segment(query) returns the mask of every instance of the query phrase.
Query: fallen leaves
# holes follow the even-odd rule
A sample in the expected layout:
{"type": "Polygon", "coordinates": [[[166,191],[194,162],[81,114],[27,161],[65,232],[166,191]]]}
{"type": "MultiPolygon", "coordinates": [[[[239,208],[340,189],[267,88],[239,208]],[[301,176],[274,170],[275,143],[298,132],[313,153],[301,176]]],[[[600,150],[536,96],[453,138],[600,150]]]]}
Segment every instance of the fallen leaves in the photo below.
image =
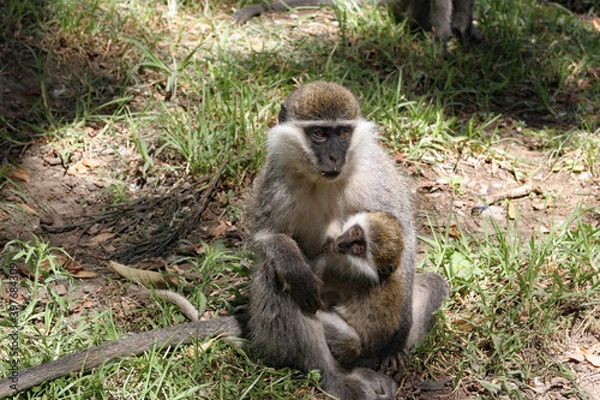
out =
{"type": "MultiPolygon", "coordinates": [[[[53,269],[53,267],[60,267],[70,274],[72,277],[84,279],[96,277],[96,273],[85,269],[79,262],[63,254],[57,254],[59,255],[54,255],[50,258],[43,259],[38,266],[38,270],[43,273],[37,278],[43,282],[45,274],[49,274],[53,269]]],[[[22,266],[18,268],[21,275],[30,279],[34,279],[34,272],[29,268],[28,268],[22,266]]]]}
{"type": "Polygon", "coordinates": [[[592,19],[592,25],[595,30],[599,32],[600,32],[600,17],[596,17],[592,19]]]}
{"type": "Polygon", "coordinates": [[[66,172],[67,174],[73,176],[89,174],[90,170],[94,170],[103,165],[101,161],[88,158],[83,158],[83,159],[69,166],[66,172]]]}
{"type": "Polygon", "coordinates": [[[16,205],[23,210],[28,214],[36,216],[38,215],[37,211],[35,210],[31,207],[24,203],[18,202],[17,201],[16,205]]]}
{"type": "Polygon", "coordinates": [[[589,364],[595,368],[600,368],[600,342],[598,342],[592,346],[576,345],[569,354],[569,359],[576,362],[580,363],[585,361],[589,364]]]}
{"type": "Polygon", "coordinates": [[[116,236],[114,233],[110,232],[101,232],[95,236],[89,241],[88,245],[92,247],[97,247],[103,244],[108,240],[112,239],[116,236]]]}
{"type": "Polygon", "coordinates": [[[31,178],[31,176],[27,171],[20,169],[11,169],[13,170],[9,170],[6,174],[9,178],[16,180],[20,180],[25,182],[29,182],[31,178]]]}
{"type": "Polygon", "coordinates": [[[176,276],[168,274],[163,274],[153,271],[143,270],[129,267],[110,260],[108,264],[108,268],[119,275],[131,280],[139,283],[146,287],[154,287],[162,289],[165,289],[171,286],[177,287],[179,283],[179,278],[176,276]]]}
{"type": "Polygon", "coordinates": [[[233,228],[233,224],[229,221],[219,221],[219,225],[213,228],[209,233],[212,238],[215,238],[228,231],[232,229],[233,228]]]}
{"type": "Polygon", "coordinates": [[[218,339],[226,335],[223,333],[221,334],[208,340],[201,344],[197,346],[192,346],[188,348],[186,354],[187,352],[188,357],[193,358],[195,358],[196,353],[196,349],[199,353],[203,353],[206,352],[211,345],[218,339]]]}

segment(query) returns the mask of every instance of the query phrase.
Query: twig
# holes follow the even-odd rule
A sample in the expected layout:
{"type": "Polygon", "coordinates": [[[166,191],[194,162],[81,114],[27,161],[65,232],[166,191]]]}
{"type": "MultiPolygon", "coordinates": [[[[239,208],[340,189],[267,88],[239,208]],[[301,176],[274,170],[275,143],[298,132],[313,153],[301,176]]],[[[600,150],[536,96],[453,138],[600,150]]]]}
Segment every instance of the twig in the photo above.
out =
{"type": "Polygon", "coordinates": [[[491,205],[505,199],[510,199],[523,197],[527,196],[531,193],[543,194],[543,191],[537,186],[530,182],[516,188],[512,189],[493,195],[486,197],[486,204],[491,205]]]}

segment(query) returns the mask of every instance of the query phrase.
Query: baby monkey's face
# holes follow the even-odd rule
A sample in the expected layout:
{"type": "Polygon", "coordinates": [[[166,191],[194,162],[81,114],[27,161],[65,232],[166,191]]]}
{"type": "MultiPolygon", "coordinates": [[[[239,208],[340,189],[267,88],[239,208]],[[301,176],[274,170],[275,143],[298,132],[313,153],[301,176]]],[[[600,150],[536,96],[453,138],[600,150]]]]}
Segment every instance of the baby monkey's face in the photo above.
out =
{"type": "Polygon", "coordinates": [[[340,254],[358,257],[365,257],[367,250],[367,243],[366,234],[363,228],[359,224],[355,224],[335,238],[333,245],[333,251],[340,254]]]}

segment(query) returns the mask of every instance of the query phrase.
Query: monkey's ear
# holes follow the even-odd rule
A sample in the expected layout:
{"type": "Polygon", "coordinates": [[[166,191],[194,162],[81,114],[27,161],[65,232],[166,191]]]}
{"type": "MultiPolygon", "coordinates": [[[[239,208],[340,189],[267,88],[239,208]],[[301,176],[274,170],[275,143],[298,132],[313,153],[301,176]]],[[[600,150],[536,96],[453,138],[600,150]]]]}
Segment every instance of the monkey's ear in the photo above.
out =
{"type": "Polygon", "coordinates": [[[288,118],[288,111],[286,106],[284,102],[283,104],[282,102],[281,109],[278,116],[279,124],[286,122],[288,118]]]}

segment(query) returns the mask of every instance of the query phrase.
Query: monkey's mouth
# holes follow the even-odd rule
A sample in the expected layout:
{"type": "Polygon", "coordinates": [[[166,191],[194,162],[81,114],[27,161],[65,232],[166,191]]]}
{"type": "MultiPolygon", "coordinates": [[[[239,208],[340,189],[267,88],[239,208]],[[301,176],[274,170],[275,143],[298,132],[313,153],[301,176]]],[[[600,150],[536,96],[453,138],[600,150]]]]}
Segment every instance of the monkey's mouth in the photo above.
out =
{"type": "Polygon", "coordinates": [[[335,169],[335,170],[324,171],[320,171],[321,176],[329,180],[332,180],[336,178],[340,175],[341,171],[339,169],[335,169]]]}

